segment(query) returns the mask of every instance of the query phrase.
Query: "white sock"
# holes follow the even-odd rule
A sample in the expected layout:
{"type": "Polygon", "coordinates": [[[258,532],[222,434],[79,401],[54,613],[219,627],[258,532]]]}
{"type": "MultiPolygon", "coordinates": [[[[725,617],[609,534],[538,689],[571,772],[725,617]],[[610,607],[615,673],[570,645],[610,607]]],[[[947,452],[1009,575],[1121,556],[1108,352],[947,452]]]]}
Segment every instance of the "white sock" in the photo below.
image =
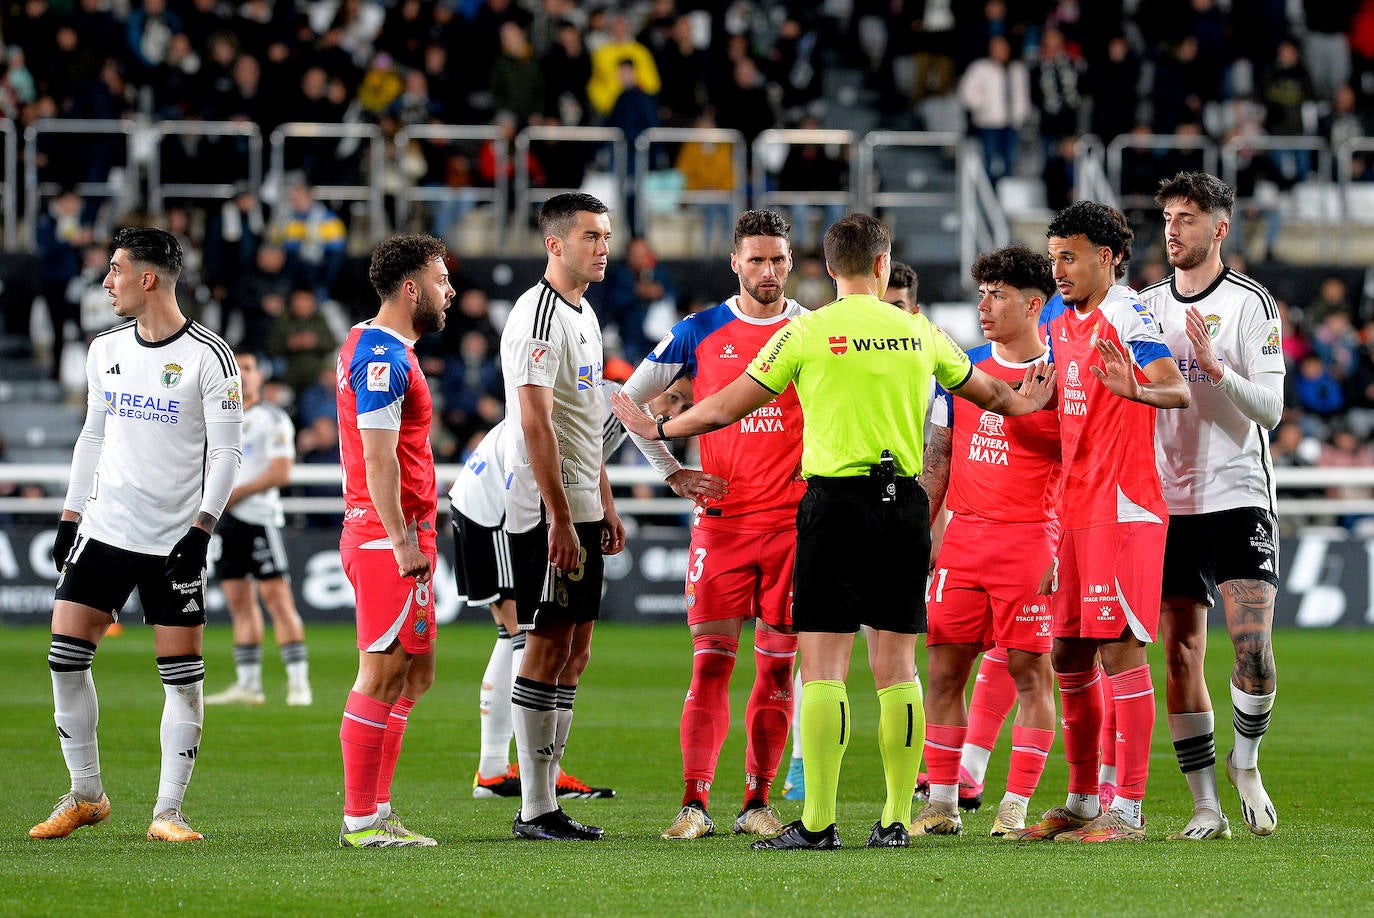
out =
{"type": "Polygon", "coordinates": [[[1090,819],[1097,817],[1101,811],[1100,801],[1097,794],[1071,794],[1067,798],[1065,807],[1078,817],[1090,819]]]}
{"type": "Polygon", "coordinates": [[[253,645],[234,645],[233,652],[236,672],[237,684],[251,691],[260,692],[262,685],[262,649],[260,644],[253,645]]]}
{"type": "Polygon", "coordinates": [[[555,750],[556,746],[557,714],[555,708],[556,686],[517,676],[513,692],[512,718],[521,777],[522,802],[520,812],[522,820],[529,821],[558,808],[551,790],[556,780],[555,750]]]}
{"type": "Polygon", "coordinates": [[[1001,801],[1003,804],[1013,802],[1021,804],[1024,808],[1028,806],[1030,798],[1007,791],[1001,801]]]}
{"type": "Polygon", "coordinates": [[[803,688],[802,678],[800,672],[800,666],[797,666],[794,678],[793,693],[794,705],[791,723],[792,735],[791,758],[798,761],[802,758],[801,720],[800,711],[803,688]]]}
{"type": "Polygon", "coordinates": [[[1217,779],[1214,737],[1214,715],[1212,711],[1168,714],[1168,725],[1176,756],[1192,795],[1194,809],[1209,809],[1220,813],[1220,806],[1217,779]]]}
{"type": "Polygon", "coordinates": [[[380,811],[364,816],[344,816],[344,827],[346,831],[351,832],[357,831],[365,828],[373,824],[378,818],[380,811]]]}
{"type": "Polygon", "coordinates": [[[478,771],[485,778],[492,778],[505,773],[509,766],[509,750],[512,733],[511,692],[512,684],[512,639],[501,627],[482,678],[479,703],[481,744],[478,771]]]}
{"type": "Polygon", "coordinates": [[[1259,745],[1269,726],[1270,716],[1276,697],[1276,690],[1265,695],[1249,695],[1232,683],[1230,689],[1233,706],[1233,718],[1235,733],[1235,743],[1232,761],[1235,767],[1243,769],[1254,769],[1258,767],[1259,745]]]}
{"type": "Polygon", "coordinates": [[[285,669],[289,684],[304,686],[309,684],[309,667],[307,647],[303,641],[286,643],[280,647],[280,653],[285,669]]]}
{"type": "Polygon", "coordinates": [[[961,764],[968,772],[975,784],[984,782],[987,768],[992,750],[981,747],[973,744],[965,743],[961,751],[961,764]]]}
{"type": "Polygon", "coordinates": [[[54,700],[54,720],[59,733],[60,745],[71,777],[71,793],[84,800],[98,800],[103,793],[97,736],[98,714],[98,700],[90,667],[95,653],[95,645],[82,639],[54,634],[50,646],[49,658],[54,700]]]}
{"type": "Polygon", "coordinates": [[[566,746],[573,714],[573,707],[577,685],[559,685],[557,689],[557,702],[554,753],[552,773],[553,784],[550,789],[551,794],[557,800],[557,778],[561,770],[561,762],[566,746]]]}
{"type": "Polygon", "coordinates": [[[929,802],[948,814],[957,811],[958,791],[958,785],[943,785],[929,784],[929,802]]]}
{"type": "Polygon", "coordinates": [[[162,753],[158,794],[154,815],[169,809],[181,809],[197,756],[202,734],[204,713],[203,704],[204,662],[199,654],[157,658],[159,671],[164,682],[165,700],[160,732],[162,753]]]}
{"type": "Polygon", "coordinates": [[[1113,801],[1108,812],[1114,812],[1120,815],[1132,827],[1139,828],[1143,825],[1142,800],[1134,800],[1118,795],[1113,801]]]}
{"type": "Polygon", "coordinates": [[[1110,784],[1115,786],[1117,777],[1117,770],[1115,765],[1101,765],[1099,769],[1099,784],[1110,784]]]}
{"type": "Polygon", "coordinates": [[[380,802],[377,803],[377,816],[383,819],[390,817],[392,813],[392,807],[390,801],[380,802]]]}

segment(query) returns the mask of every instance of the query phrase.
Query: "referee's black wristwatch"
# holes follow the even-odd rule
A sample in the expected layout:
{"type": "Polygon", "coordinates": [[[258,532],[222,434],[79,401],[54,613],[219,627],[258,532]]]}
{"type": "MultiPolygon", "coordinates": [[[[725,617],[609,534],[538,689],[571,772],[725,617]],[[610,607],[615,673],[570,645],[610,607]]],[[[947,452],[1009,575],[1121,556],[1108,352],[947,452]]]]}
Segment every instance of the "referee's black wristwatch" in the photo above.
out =
{"type": "Polygon", "coordinates": [[[669,439],[665,432],[665,423],[669,420],[669,416],[665,415],[660,415],[656,420],[657,431],[659,440],[665,440],[669,439]]]}

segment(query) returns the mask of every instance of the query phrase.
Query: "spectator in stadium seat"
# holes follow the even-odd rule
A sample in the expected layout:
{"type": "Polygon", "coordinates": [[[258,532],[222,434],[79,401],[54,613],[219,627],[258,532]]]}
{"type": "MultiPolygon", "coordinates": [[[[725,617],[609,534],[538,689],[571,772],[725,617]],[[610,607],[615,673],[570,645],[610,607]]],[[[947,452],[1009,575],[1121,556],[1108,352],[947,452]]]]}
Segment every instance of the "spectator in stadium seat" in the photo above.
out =
{"type": "Polygon", "coordinates": [[[1315,95],[1320,99],[1330,99],[1338,88],[1351,77],[1351,51],[1349,36],[1355,14],[1359,6],[1359,0],[1303,0],[1304,20],[1306,31],[1303,37],[1303,56],[1308,61],[1315,95]]]}
{"type": "MultiPolygon", "coordinates": [[[[1266,108],[1265,129],[1269,134],[1282,137],[1292,137],[1308,134],[1303,106],[1315,100],[1313,85],[1297,44],[1292,40],[1285,40],[1279,44],[1273,64],[1262,81],[1260,97],[1266,108]]],[[[1287,186],[1306,180],[1311,170],[1311,152],[1306,150],[1274,150],[1269,153],[1287,186]]]]}
{"type": "Polygon", "coordinates": [[[253,264],[230,284],[227,297],[222,303],[224,319],[227,328],[236,313],[240,318],[242,343],[257,352],[264,351],[275,320],[285,312],[287,298],[293,288],[292,277],[287,269],[286,254],[280,246],[268,242],[259,246],[255,253],[253,264]]]}
{"type": "Polygon", "coordinates": [[[342,220],[324,204],[315,200],[312,188],[302,180],[291,185],[287,204],[269,234],[269,238],[286,252],[288,270],[297,283],[310,289],[320,301],[328,299],[346,258],[347,230],[342,220]]]}
{"type": "Polygon", "coordinates": [[[651,96],[656,96],[661,88],[661,81],[653,56],[647,47],[632,37],[627,17],[623,13],[615,12],[608,17],[609,40],[593,50],[591,57],[592,75],[587,87],[587,95],[596,112],[603,116],[610,114],[614,102],[626,85],[619,75],[619,68],[622,61],[629,59],[634,69],[638,86],[651,96]]]}
{"type": "Polygon", "coordinates": [[[93,230],[83,219],[81,197],[72,189],[65,189],[51,201],[47,209],[37,217],[36,227],[41,285],[53,334],[51,373],[54,380],[60,378],[61,362],[68,323],[74,321],[79,331],[80,315],[69,295],[69,288],[82,270],[82,249],[93,241],[93,230]]]}
{"type": "Polygon", "coordinates": [[[661,89],[658,95],[661,121],[672,126],[684,126],[690,124],[706,102],[706,52],[695,45],[691,21],[687,15],[678,15],[672,24],[668,40],[654,50],[655,61],[661,77],[661,89]]]}
{"type": "Polygon", "coordinates": [[[1339,414],[1345,406],[1341,383],[1316,354],[1310,354],[1299,361],[1298,376],[1295,382],[1295,393],[1300,407],[1321,419],[1329,419],[1339,414]]]}
{"type": "MultiPolygon", "coordinates": [[[[694,140],[681,144],[674,167],[684,176],[684,188],[689,191],[706,191],[729,192],[734,190],[739,179],[735,174],[735,150],[732,144],[694,140]]],[[[714,253],[716,243],[726,243],[730,234],[730,210],[728,204],[722,202],[700,206],[703,217],[703,251],[714,253]]],[[[716,127],[713,109],[707,108],[696,119],[692,126],[697,129],[708,130],[716,127]]]]}
{"type": "Polygon", "coordinates": [[[267,352],[273,360],[276,371],[273,375],[289,386],[298,395],[315,381],[324,362],[332,359],[339,345],[319,307],[319,300],[310,288],[298,288],[291,293],[286,311],[277,320],[267,343],[267,352]]]}
{"type": "MultiPolygon", "coordinates": [[[[778,176],[778,189],[786,191],[834,193],[846,191],[848,187],[848,163],[846,157],[847,148],[816,143],[803,143],[791,146],[778,176]]],[[[847,209],[843,202],[818,205],[793,204],[790,209],[793,227],[793,240],[797,249],[804,252],[814,251],[829,226],[844,215],[847,209]],[[813,230],[811,225],[812,217],[817,218],[818,226],[813,230]]],[[[819,130],[821,125],[814,117],[805,117],[798,127],[804,130],[819,130]]]]}
{"type": "Polygon", "coordinates": [[[676,303],[677,292],[670,275],[660,263],[656,254],[646,239],[637,237],[631,240],[626,248],[624,261],[611,267],[606,273],[604,303],[601,315],[603,327],[615,326],[621,342],[620,356],[634,364],[643,359],[652,344],[645,331],[645,322],[652,307],[661,302],[676,303]]]}
{"type": "Polygon", "coordinates": [[[1123,34],[1115,34],[1106,43],[1106,53],[1089,68],[1088,78],[1085,85],[1095,90],[1091,121],[1091,131],[1107,143],[1116,137],[1131,130],[1136,124],[1136,111],[1139,105],[1139,89],[1141,61],[1123,34]]]}
{"type": "Polygon", "coordinates": [[[554,43],[541,56],[545,90],[544,113],[555,121],[567,125],[582,124],[587,119],[590,105],[586,88],[591,78],[591,60],[584,45],[581,33],[572,22],[561,21],[556,26],[554,43]]]}
{"type": "Polygon", "coordinates": [[[993,182],[1015,172],[1021,128],[1029,116],[1031,104],[1028,72],[1023,62],[1013,59],[1011,45],[1005,37],[997,36],[989,40],[987,55],[971,64],[959,83],[959,96],[982,143],[986,171],[993,182]]]}
{"type": "MultiPolygon", "coordinates": [[[[152,76],[158,67],[164,63],[173,36],[183,31],[180,14],[168,8],[167,0],[142,0],[142,4],[129,11],[126,28],[129,57],[135,78],[142,81],[152,76]]],[[[112,36],[106,35],[101,40],[108,42],[112,36]]]]}
{"type": "Polygon", "coordinates": [[[1347,285],[1341,277],[1333,274],[1323,278],[1316,297],[1302,312],[1304,324],[1310,329],[1316,329],[1329,314],[1336,312],[1353,314],[1347,285]]]}
{"type": "Polygon", "coordinates": [[[490,79],[490,86],[493,106],[499,111],[509,111],[516,116],[520,124],[528,123],[532,115],[546,114],[546,98],[544,76],[540,62],[535,56],[525,31],[518,22],[508,21],[500,26],[500,55],[493,64],[490,79]]]}

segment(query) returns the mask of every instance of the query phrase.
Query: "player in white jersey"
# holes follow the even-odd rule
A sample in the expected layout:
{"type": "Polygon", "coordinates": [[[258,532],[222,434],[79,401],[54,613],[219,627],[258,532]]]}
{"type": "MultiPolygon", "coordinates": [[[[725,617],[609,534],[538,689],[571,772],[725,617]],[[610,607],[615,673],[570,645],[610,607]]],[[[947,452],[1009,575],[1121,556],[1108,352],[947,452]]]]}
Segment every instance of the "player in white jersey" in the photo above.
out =
{"type": "Polygon", "coordinates": [[[232,620],[236,681],[228,688],[205,699],[207,705],[238,704],[263,704],[262,677],[262,648],[264,624],[259,598],[269,613],[287,676],[287,706],[304,706],[312,703],[304,628],[293,597],[282,529],[285,523],[279,488],[289,483],[295,453],[293,424],[284,411],[261,398],[262,378],[256,354],[240,347],[234,351],[242,379],[244,414],[242,434],[243,463],[219,529],[220,552],[214,563],[232,620]]]}
{"type": "Polygon", "coordinates": [[[605,409],[600,389],[603,364],[601,332],[596,316],[583,294],[591,283],[604,280],[611,232],[606,205],[588,194],[556,194],[542,206],[538,223],[548,257],[544,278],[516,301],[502,333],[501,358],[507,400],[508,472],[505,528],[510,535],[519,630],[526,633],[527,645],[513,693],[513,717],[521,779],[522,804],[512,826],[517,837],[545,840],[597,840],[603,831],[570,819],[556,803],[556,776],[570,726],[577,685],[589,659],[592,634],[599,607],[605,555],[617,553],[624,547],[624,526],[616,513],[601,454],[605,409]]]}
{"type": "Polygon", "coordinates": [[[103,791],[97,739],[98,705],[91,668],[97,645],[137,587],[146,621],[154,627],[154,646],[165,695],[161,732],[161,774],[149,839],[180,842],[203,838],[188,825],[181,808],[202,737],[206,551],[214,528],[229,497],[240,462],[241,382],[231,351],[220,338],[180,313],[174,287],[182,265],[182,251],[174,235],[159,229],[137,227],[119,230],[111,243],[110,268],[103,285],[111,297],[115,316],[133,319],[94,338],[87,354],[88,408],[84,426],[74,450],[70,482],[52,554],[58,572],[49,657],[58,734],[72,783],[49,817],[28,832],[32,838],[59,838],[108,818],[110,803],[103,791]]]}
{"type": "Polygon", "coordinates": [[[1155,199],[1163,209],[1168,261],[1176,273],[1141,292],[1141,302],[1158,317],[1165,339],[1193,393],[1191,408],[1157,414],[1157,456],[1170,517],[1164,564],[1161,625],[1166,656],[1168,721],[1177,759],[1192,793],[1195,812],[1190,822],[1170,839],[1227,839],[1231,833],[1218,799],[1212,705],[1204,678],[1207,613],[1219,591],[1235,653],[1230,685],[1236,744],[1227,759],[1227,773],[1239,792],[1243,819],[1254,834],[1269,835],[1278,819],[1258,772],[1258,746],[1268,726],[1276,688],[1272,630],[1278,567],[1273,468],[1266,434],[1281,420],[1285,371],[1279,318],[1273,298],[1263,286],[1224,265],[1219,252],[1229,230],[1235,190],[1207,173],[1181,173],[1162,182],[1155,199]]]}
{"type": "MultiPolygon", "coordinates": [[[[459,594],[469,606],[488,605],[499,632],[482,678],[479,700],[481,754],[473,782],[473,798],[483,799],[520,796],[519,770],[507,758],[512,735],[511,700],[514,674],[519,672],[525,645],[525,634],[518,631],[508,537],[503,528],[506,471],[504,457],[506,422],[502,421],[489,431],[470,456],[449,493],[455,538],[455,576],[459,594]]],[[[559,768],[556,780],[556,795],[560,798],[598,799],[616,796],[613,788],[592,786],[559,768]]],[[[690,382],[683,379],[653,404],[657,412],[673,417],[692,406],[690,382]]],[[[624,426],[609,410],[603,429],[603,456],[609,461],[627,437],[624,426]]],[[[620,383],[606,379],[603,390],[607,397],[620,389],[620,383]]]]}

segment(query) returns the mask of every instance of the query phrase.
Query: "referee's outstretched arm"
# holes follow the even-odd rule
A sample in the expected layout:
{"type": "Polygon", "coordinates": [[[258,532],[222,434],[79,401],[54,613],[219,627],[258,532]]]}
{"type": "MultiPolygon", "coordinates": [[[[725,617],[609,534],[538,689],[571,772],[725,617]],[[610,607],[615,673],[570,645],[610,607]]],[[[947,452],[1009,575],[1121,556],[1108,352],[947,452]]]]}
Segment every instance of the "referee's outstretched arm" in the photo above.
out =
{"type": "Polygon", "coordinates": [[[1002,380],[973,367],[969,376],[964,383],[949,390],[954,395],[972,402],[981,408],[1007,417],[1028,414],[1043,408],[1055,391],[1056,370],[1052,363],[1040,362],[1029,368],[1022,382],[1016,390],[1002,380]]]}
{"type": "Polygon", "coordinates": [[[623,391],[614,394],[611,401],[612,409],[631,433],[648,440],[671,439],[696,436],[723,428],[776,398],[778,394],[759,383],[746,372],[712,395],[698,402],[689,410],[667,421],[656,421],[639,408],[623,391]]]}

